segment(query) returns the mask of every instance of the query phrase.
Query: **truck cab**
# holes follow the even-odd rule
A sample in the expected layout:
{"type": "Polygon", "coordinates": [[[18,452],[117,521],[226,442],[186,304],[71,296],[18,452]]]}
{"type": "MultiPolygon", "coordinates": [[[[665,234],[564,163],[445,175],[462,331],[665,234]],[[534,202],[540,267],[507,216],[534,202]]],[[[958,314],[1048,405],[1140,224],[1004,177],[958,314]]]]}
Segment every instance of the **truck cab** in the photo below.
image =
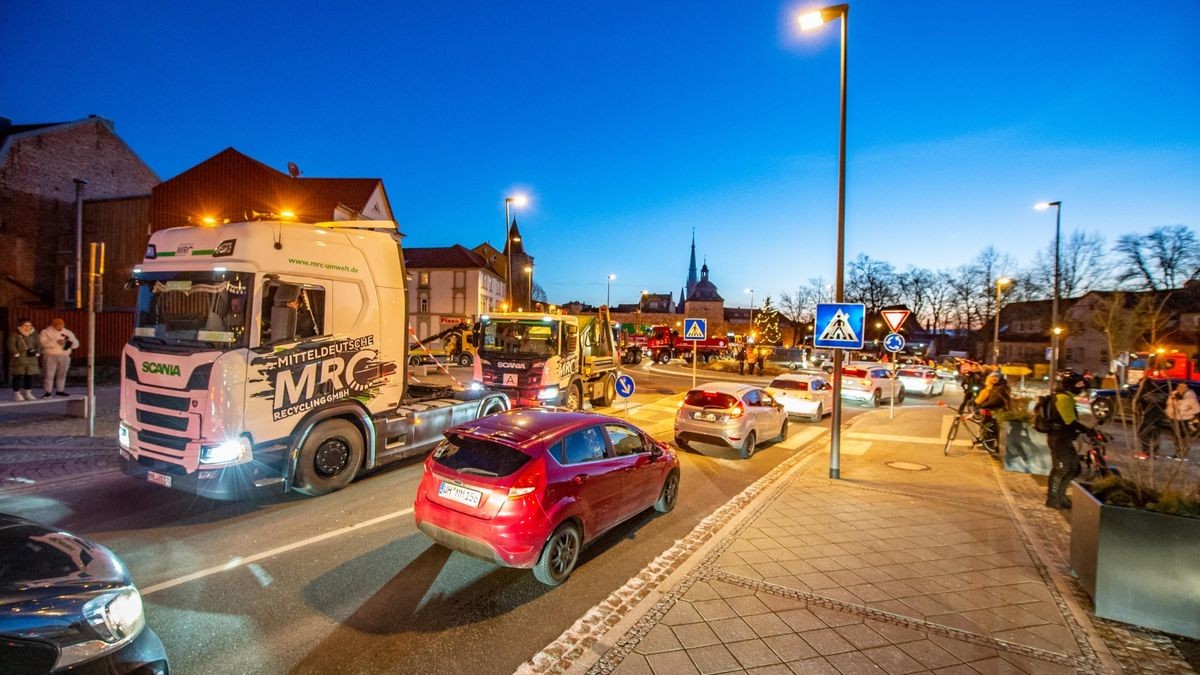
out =
{"type": "Polygon", "coordinates": [[[485,315],[481,319],[476,337],[478,354],[474,374],[474,384],[484,389],[506,393],[515,406],[552,405],[581,410],[585,399],[590,399],[595,406],[608,406],[614,400],[618,361],[611,324],[605,309],[594,315],[576,315],[529,313],[509,313],[485,315]]]}

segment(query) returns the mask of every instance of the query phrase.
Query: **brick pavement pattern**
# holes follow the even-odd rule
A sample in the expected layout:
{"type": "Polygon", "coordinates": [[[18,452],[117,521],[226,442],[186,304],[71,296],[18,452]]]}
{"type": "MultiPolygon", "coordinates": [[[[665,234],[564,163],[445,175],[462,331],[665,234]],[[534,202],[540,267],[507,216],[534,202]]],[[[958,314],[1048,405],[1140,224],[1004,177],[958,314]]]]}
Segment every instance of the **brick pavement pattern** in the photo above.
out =
{"type": "Polygon", "coordinates": [[[1091,616],[1090,602],[1070,575],[1066,560],[1070,526],[1061,513],[1044,508],[1045,478],[1003,473],[988,455],[962,444],[945,457],[941,449],[950,417],[938,408],[909,408],[890,421],[885,412],[861,417],[843,435],[842,480],[828,480],[828,442],[817,442],[815,452],[787,460],[735,508],[746,512],[743,518],[720,517],[722,531],[709,534],[715,544],[702,551],[693,541],[686,547],[702,559],[679,564],[681,571],[654,595],[642,575],[630,582],[644,600],[626,617],[603,615],[604,603],[589,627],[578,625],[522,668],[522,672],[579,672],[660,675],[690,673],[1192,673],[1176,646],[1180,640],[1091,616]]]}

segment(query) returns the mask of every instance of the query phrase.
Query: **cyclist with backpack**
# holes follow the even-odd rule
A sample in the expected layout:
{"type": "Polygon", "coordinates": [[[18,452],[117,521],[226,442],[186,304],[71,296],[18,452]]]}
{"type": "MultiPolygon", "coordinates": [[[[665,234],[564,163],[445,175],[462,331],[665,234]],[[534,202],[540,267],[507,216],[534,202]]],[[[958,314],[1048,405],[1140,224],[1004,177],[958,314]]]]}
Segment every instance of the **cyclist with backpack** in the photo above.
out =
{"type": "Polygon", "coordinates": [[[996,414],[1007,408],[1010,402],[1010,395],[1007,383],[1000,372],[996,371],[989,374],[986,378],[984,387],[975,397],[975,401],[982,419],[982,428],[985,435],[991,442],[990,448],[998,448],[998,424],[995,418],[996,414]]]}
{"type": "Polygon", "coordinates": [[[1071,371],[1062,371],[1055,377],[1055,389],[1052,400],[1053,405],[1049,413],[1049,428],[1047,432],[1047,443],[1051,452],[1052,465],[1049,480],[1046,507],[1068,510],[1072,506],[1065,493],[1070,483],[1082,470],[1074,444],[1075,437],[1081,433],[1094,434],[1094,430],[1079,422],[1075,407],[1075,396],[1084,391],[1085,384],[1081,376],[1071,371]]]}

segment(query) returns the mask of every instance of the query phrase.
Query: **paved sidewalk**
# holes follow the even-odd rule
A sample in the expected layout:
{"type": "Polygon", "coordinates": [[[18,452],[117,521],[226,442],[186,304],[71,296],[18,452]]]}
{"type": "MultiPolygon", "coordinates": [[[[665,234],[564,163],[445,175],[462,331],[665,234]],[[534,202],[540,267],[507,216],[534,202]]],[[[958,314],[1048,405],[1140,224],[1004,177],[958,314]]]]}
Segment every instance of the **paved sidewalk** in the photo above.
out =
{"type": "Polygon", "coordinates": [[[841,481],[828,480],[828,443],[825,439],[790,459],[682,540],[523,667],[522,672],[619,673],[623,675],[745,672],[756,673],[1193,673],[1177,647],[1189,642],[1095,618],[1066,566],[1068,520],[1043,506],[1045,479],[1000,472],[998,462],[962,444],[943,457],[942,446],[950,416],[940,409],[899,409],[894,421],[883,411],[861,417],[843,435],[841,481]]]}

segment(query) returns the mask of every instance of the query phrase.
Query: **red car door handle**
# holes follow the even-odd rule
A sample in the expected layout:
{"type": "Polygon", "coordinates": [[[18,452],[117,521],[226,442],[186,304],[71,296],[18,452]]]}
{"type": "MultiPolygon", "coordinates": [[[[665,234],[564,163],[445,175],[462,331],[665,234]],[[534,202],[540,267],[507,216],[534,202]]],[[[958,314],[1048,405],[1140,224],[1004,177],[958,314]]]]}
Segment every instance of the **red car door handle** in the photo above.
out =
{"type": "Polygon", "coordinates": [[[573,477],[573,482],[577,484],[583,484],[586,480],[588,478],[588,474],[579,474],[573,477]]]}

